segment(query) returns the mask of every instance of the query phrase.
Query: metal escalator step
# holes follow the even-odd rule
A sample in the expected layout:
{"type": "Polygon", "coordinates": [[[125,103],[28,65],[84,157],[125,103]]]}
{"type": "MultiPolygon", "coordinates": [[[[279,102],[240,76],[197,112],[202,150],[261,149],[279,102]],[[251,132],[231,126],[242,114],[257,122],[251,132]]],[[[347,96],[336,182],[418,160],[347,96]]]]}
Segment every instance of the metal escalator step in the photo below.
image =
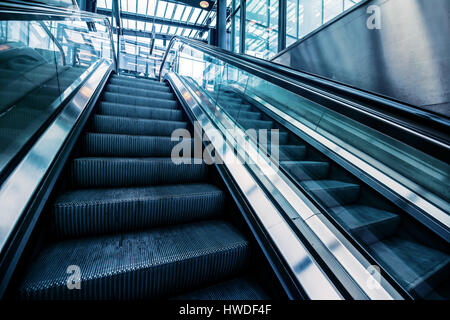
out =
{"type": "Polygon", "coordinates": [[[106,86],[105,92],[117,93],[119,94],[136,96],[141,97],[155,98],[162,99],[170,99],[175,100],[175,95],[170,92],[163,92],[156,89],[143,89],[128,87],[117,85],[110,84],[106,86]]]}
{"type": "Polygon", "coordinates": [[[185,160],[186,163],[174,163],[173,158],[77,158],[73,160],[70,169],[70,178],[73,187],[79,188],[90,187],[117,187],[146,186],[162,184],[184,183],[205,181],[208,173],[208,167],[203,161],[199,164],[195,164],[193,158],[177,159],[180,160],[185,160]]]}
{"type": "Polygon", "coordinates": [[[157,120],[145,119],[140,119],[114,116],[94,115],[93,118],[93,130],[100,133],[110,133],[134,135],[170,136],[175,129],[187,129],[187,123],[178,121],[157,120]]]}
{"type": "Polygon", "coordinates": [[[258,120],[246,119],[244,120],[240,120],[239,122],[244,128],[249,129],[268,129],[268,130],[273,128],[273,121],[262,120],[258,120]]]}
{"type": "Polygon", "coordinates": [[[302,160],[306,155],[307,150],[306,146],[300,145],[260,145],[261,150],[272,156],[276,161],[295,161],[302,160]],[[275,152],[275,148],[279,150],[275,152]]]}
{"type": "Polygon", "coordinates": [[[142,89],[154,90],[158,90],[162,92],[171,92],[171,89],[167,83],[145,83],[129,81],[128,80],[124,81],[115,78],[111,78],[109,81],[110,84],[118,85],[122,87],[126,87],[142,89]]]}
{"type": "MultiPolygon", "coordinates": [[[[172,141],[171,137],[149,136],[128,135],[118,134],[92,133],[88,133],[84,136],[83,147],[83,151],[85,155],[92,156],[103,156],[142,157],[170,157],[174,146],[178,144],[178,141],[172,141]]],[[[193,139],[185,139],[187,144],[193,145],[193,139]]]]}
{"type": "Polygon", "coordinates": [[[238,110],[228,110],[228,112],[233,118],[237,120],[242,119],[242,120],[247,119],[256,120],[260,120],[260,119],[262,115],[260,112],[242,111],[238,110]]]}
{"type": "Polygon", "coordinates": [[[239,104],[243,103],[243,99],[238,97],[230,96],[224,96],[220,95],[218,98],[218,101],[221,102],[225,102],[230,103],[239,104]]]}
{"type": "Polygon", "coordinates": [[[281,166],[287,170],[297,181],[312,180],[319,180],[324,179],[328,176],[329,170],[329,162],[311,161],[282,161],[281,166]]]}
{"type": "Polygon", "coordinates": [[[425,297],[440,283],[448,278],[450,274],[450,256],[443,252],[397,236],[374,243],[370,246],[370,250],[377,260],[382,261],[387,271],[393,275],[400,283],[404,287],[410,292],[416,294],[420,297],[425,297]]]}
{"type": "Polygon", "coordinates": [[[318,198],[328,207],[334,207],[349,204],[356,202],[359,197],[360,189],[360,185],[334,180],[311,180],[302,182],[302,184],[318,198]]]}
{"type": "Polygon", "coordinates": [[[163,85],[167,86],[169,85],[165,82],[161,82],[155,79],[146,79],[133,77],[118,75],[112,75],[111,78],[111,80],[115,80],[124,82],[139,83],[150,85],[159,85],[163,86],[163,85]]]}
{"type": "Polygon", "coordinates": [[[43,250],[32,264],[20,287],[21,298],[32,299],[124,299],[155,298],[168,295],[173,295],[191,288],[222,280],[239,272],[246,266],[249,255],[249,244],[235,228],[223,221],[209,221],[155,229],[148,231],[91,238],[70,240],[54,244],[43,250]],[[81,290],[69,290],[67,286],[67,267],[76,265],[80,268],[81,290]]]}
{"type": "Polygon", "coordinates": [[[62,237],[93,235],[115,232],[133,231],[160,225],[175,224],[196,220],[207,219],[220,216],[224,205],[225,197],[222,191],[214,185],[202,183],[194,183],[190,184],[183,184],[133,188],[85,189],[71,190],[64,193],[56,199],[52,211],[52,228],[57,236],[62,237]]]}
{"type": "Polygon", "coordinates": [[[99,104],[98,113],[104,115],[117,116],[138,118],[151,119],[165,120],[178,121],[182,120],[182,110],[161,108],[143,107],[135,106],[124,104],[118,104],[107,102],[102,102],[99,104]]]}
{"type": "Polygon", "coordinates": [[[103,92],[103,101],[116,103],[123,104],[152,107],[161,108],[178,108],[179,106],[177,101],[173,99],[169,100],[170,99],[164,99],[144,97],[139,97],[128,95],[109,92],[103,92]]]}
{"type": "Polygon", "coordinates": [[[344,228],[367,244],[371,244],[393,235],[397,231],[401,221],[400,216],[394,213],[362,205],[354,205],[348,206],[331,208],[330,213],[344,228]]]}
{"type": "Polygon", "coordinates": [[[251,110],[252,106],[248,104],[242,104],[224,103],[220,103],[220,105],[224,107],[225,110],[229,110],[234,112],[239,111],[244,111],[251,112],[251,110]]]}

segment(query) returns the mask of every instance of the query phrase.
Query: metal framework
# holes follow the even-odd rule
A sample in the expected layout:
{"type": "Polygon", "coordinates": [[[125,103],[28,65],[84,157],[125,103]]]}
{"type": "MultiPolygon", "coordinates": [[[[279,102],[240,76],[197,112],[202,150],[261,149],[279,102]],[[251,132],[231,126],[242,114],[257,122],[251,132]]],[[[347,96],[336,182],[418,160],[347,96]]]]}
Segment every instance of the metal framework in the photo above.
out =
{"type": "MultiPolygon", "coordinates": [[[[195,23],[175,21],[172,19],[153,17],[147,15],[135,13],[130,13],[121,11],[121,18],[124,19],[137,21],[164,25],[191,29],[203,31],[207,31],[211,28],[206,25],[199,24],[195,23]]],[[[97,9],[97,13],[111,16],[113,10],[105,9],[101,9],[97,9]]]]}

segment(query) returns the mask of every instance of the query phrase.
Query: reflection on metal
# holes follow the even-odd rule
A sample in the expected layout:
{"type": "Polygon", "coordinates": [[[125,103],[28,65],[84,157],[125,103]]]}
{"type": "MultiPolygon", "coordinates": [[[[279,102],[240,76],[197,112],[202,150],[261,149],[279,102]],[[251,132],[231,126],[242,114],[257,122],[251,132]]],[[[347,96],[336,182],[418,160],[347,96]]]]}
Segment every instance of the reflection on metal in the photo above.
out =
{"type": "MultiPolygon", "coordinates": [[[[5,244],[33,197],[34,193],[46,175],[63,144],[87,105],[93,93],[112,64],[107,61],[102,61],[92,75],[86,81],[78,94],[73,97],[63,110],[49,126],[0,187],[0,253],[3,249],[5,244]]],[[[61,101],[72,91],[68,88],[61,97],[61,101]]],[[[77,86],[77,84],[72,84],[72,86],[77,86]]]]}
{"type": "MultiPolygon", "coordinates": [[[[282,254],[292,272],[293,273],[309,299],[343,299],[342,295],[338,291],[293,231],[282,217],[279,211],[254,179],[251,174],[234,152],[232,145],[218,139],[210,139],[213,146],[216,152],[216,156],[220,157],[232,176],[252,207],[274,243],[282,254]]],[[[217,129],[198,103],[193,97],[196,93],[189,87],[185,86],[175,73],[171,73],[166,76],[171,82],[189,107],[204,131],[207,137],[217,136],[217,129]]]]}
{"type": "MultiPolygon", "coordinates": [[[[265,112],[276,116],[282,125],[294,132],[299,132],[309,140],[316,142],[315,146],[329,157],[348,167],[349,164],[365,174],[358,174],[359,178],[363,179],[366,175],[383,187],[377,189],[398,204],[408,212],[411,212],[414,217],[426,225],[437,233],[448,242],[450,241],[450,215],[444,210],[438,207],[421,196],[420,194],[413,191],[380,170],[346,150],[314,130],[310,128],[291,116],[252,93],[246,90],[245,95],[256,101],[261,106],[265,108],[265,112]]],[[[243,87],[235,86],[238,90],[243,91],[243,87]]]]}
{"type": "Polygon", "coordinates": [[[337,81],[364,90],[386,96],[441,115],[450,116],[450,66],[448,62],[450,55],[450,38],[445,30],[449,30],[450,1],[411,0],[407,1],[383,0],[373,0],[359,7],[317,32],[293,45],[271,61],[299,70],[337,81]],[[370,15],[366,11],[371,4],[380,7],[381,29],[368,29],[366,23],[370,15]]]}

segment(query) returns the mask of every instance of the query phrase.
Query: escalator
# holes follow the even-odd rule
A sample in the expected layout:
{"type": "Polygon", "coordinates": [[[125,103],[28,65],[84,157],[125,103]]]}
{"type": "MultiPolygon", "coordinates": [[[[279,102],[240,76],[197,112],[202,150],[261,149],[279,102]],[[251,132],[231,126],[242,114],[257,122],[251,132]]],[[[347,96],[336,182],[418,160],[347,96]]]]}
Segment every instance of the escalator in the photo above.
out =
{"type": "MultiPolygon", "coordinates": [[[[242,95],[232,89],[222,88],[217,101],[241,127],[247,130],[279,129],[279,149],[276,158],[280,166],[292,179],[298,183],[320,203],[335,221],[360,242],[367,250],[409,293],[423,298],[432,295],[448,299],[446,284],[449,276],[450,258],[446,244],[424,228],[410,219],[407,214],[379,195],[375,191],[311,146],[306,142],[289,131],[255,106],[242,95]]],[[[270,155],[272,150],[266,145],[258,145],[270,155]]]]}
{"type": "MultiPolygon", "coordinates": [[[[378,118],[370,127],[369,115],[352,104],[352,112],[362,116],[350,118],[348,101],[327,96],[311,84],[307,87],[275,65],[232,53],[189,39],[174,37],[167,48],[158,79],[119,74],[109,21],[93,13],[74,18],[73,12],[60,9],[56,14],[44,7],[39,7],[51,20],[48,41],[58,44],[43,49],[5,40],[9,50],[0,51],[1,94],[0,143],[4,151],[0,160],[0,296],[8,299],[31,300],[121,300],[146,299],[220,300],[309,299],[449,299],[450,260],[447,192],[439,190],[448,179],[448,163],[423,155],[424,169],[418,167],[416,177],[404,177],[410,168],[398,173],[404,163],[384,169],[394,157],[376,163],[364,154],[367,146],[379,146],[415,160],[411,145],[392,143],[392,132],[404,132],[399,141],[436,141],[410,132],[413,128],[383,120],[387,129],[381,137],[375,135],[378,118]],[[83,45],[74,44],[86,60],[65,56],[75,41],[58,36],[74,26],[82,33],[83,45]],[[363,132],[347,150],[341,138],[351,131],[363,132]],[[95,41],[102,41],[101,50],[94,50],[95,41]],[[413,188],[423,182],[428,189],[413,188]],[[353,159],[345,156],[346,150],[352,151],[353,159]],[[392,181],[396,188],[390,188],[384,181],[392,181]],[[399,185],[408,187],[411,192],[405,193],[399,185]],[[315,116],[319,121],[308,124],[315,116]]],[[[18,8],[0,6],[1,28],[11,20],[10,10],[19,12],[18,8]]],[[[36,17],[23,11],[18,24],[22,30],[28,30],[27,20],[36,17]]],[[[446,153],[449,145],[435,143],[446,153]]]]}
{"type": "Polygon", "coordinates": [[[183,294],[182,298],[237,299],[268,299],[268,295],[254,279],[247,274],[252,255],[250,241],[239,229],[230,222],[231,208],[225,192],[213,182],[210,170],[205,163],[176,165],[171,158],[171,150],[176,143],[169,138],[173,130],[189,126],[175,97],[167,83],[112,75],[81,140],[76,156],[70,161],[65,179],[66,190],[59,193],[51,207],[48,242],[26,270],[24,279],[19,288],[21,299],[135,299],[165,297],[183,294]],[[84,290],[67,290],[67,265],[77,265],[82,271],[81,284],[84,290]]]}

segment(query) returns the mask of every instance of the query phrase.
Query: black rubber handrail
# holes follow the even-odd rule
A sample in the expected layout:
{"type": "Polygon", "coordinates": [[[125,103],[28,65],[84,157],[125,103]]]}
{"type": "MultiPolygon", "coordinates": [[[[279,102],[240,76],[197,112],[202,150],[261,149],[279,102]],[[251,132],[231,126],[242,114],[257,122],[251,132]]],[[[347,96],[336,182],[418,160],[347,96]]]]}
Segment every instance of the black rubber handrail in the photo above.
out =
{"type": "Polygon", "coordinates": [[[199,41],[177,36],[173,36],[167,48],[160,69],[160,79],[169,53],[176,41],[192,47],[249,73],[306,98],[334,111],[339,113],[414,147],[437,158],[446,161],[450,156],[449,138],[448,134],[450,125],[449,119],[421,110],[416,107],[408,105],[366,92],[291,69],[271,62],[246,55],[233,53],[204,43],[199,41]]]}

